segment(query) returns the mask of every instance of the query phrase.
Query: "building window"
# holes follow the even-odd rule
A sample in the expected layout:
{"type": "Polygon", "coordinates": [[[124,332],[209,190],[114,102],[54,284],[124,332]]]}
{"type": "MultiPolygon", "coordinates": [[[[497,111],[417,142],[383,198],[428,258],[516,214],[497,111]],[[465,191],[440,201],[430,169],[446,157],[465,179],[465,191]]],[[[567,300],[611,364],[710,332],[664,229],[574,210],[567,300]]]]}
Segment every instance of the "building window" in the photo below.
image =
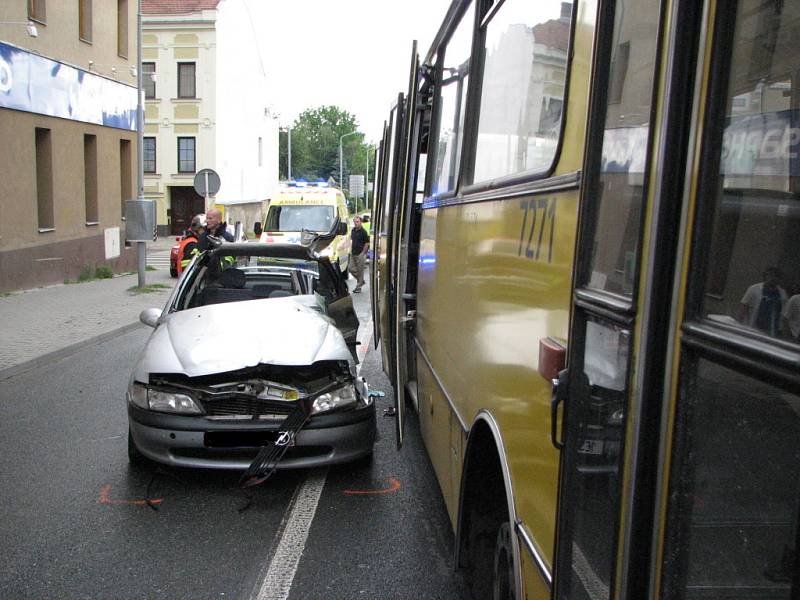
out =
{"type": "Polygon", "coordinates": [[[84,134],[84,172],[85,204],[85,220],[87,225],[93,225],[99,223],[98,204],[98,199],[97,140],[96,135],[84,134]]]}
{"type": "Polygon", "coordinates": [[[120,57],[127,58],[128,54],[128,0],[117,0],[117,36],[118,54],[120,57]]]}
{"type": "Polygon", "coordinates": [[[196,145],[196,141],[194,137],[178,137],[178,173],[191,173],[195,172],[196,145]]]}
{"type": "Polygon", "coordinates": [[[38,227],[40,231],[52,230],[54,226],[53,183],[52,160],[51,131],[45,128],[35,128],[36,170],[37,199],[38,209],[38,227]]]}
{"type": "Polygon", "coordinates": [[[143,137],[143,172],[148,173],[156,173],[156,137],[143,137]]]}
{"type": "Polygon", "coordinates": [[[90,43],[92,42],[92,0],[79,0],[79,38],[83,41],[90,43]]]}
{"type": "Polygon", "coordinates": [[[46,23],[46,0],[28,0],[28,18],[42,23],[46,23]]]}
{"type": "Polygon", "coordinates": [[[178,98],[196,98],[196,88],[195,83],[196,79],[195,72],[195,63],[178,63],[178,98]]]}
{"type": "Polygon", "coordinates": [[[132,176],[133,177],[132,163],[131,142],[127,139],[120,139],[120,199],[121,217],[125,217],[125,201],[133,198],[132,176]]]}
{"type": "Polygon", "coordinates": [[[156,96],[156,64],[153,62],[142,62],[142,87],[145,93],[145,98],[150,99],[154,99],[156,96]]]}
{"type": "Polygon", "coordinates": [[[259,167],[263,166],[263,150],[262,137],[258,137],[258,165],[259,167]]]}

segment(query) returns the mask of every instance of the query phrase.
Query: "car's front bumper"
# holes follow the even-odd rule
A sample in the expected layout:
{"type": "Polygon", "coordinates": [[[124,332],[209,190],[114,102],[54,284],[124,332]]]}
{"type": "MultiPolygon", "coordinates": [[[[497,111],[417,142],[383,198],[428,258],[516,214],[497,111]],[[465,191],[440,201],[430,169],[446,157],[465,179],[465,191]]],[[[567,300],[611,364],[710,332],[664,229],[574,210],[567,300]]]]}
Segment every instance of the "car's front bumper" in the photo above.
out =
{"type": "MultiPolygon", "coordinates": [[[[218,421],[199,416],[173,415],[144,410],[128,403],[128,410],[130,430],[136,448],[149,459],[172,466],[220,469],[246,469],[264,444],[274,437],[280,429],[281,421],[258,422],[250,421],[218,421]]],[[[355,410],[313,416],[296,436],[294,445],[290,447],[278,465],[278,469],[307,468],[347,462],[371,454],[376,437],[375,403],[371,402],[369,406],[355,410]]]]}

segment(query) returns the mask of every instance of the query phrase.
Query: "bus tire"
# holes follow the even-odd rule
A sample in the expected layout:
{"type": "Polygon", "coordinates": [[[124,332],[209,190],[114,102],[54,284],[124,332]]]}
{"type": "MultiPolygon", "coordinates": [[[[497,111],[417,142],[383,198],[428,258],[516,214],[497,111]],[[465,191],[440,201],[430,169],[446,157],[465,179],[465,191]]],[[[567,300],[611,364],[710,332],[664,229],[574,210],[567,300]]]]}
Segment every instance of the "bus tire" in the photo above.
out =
{"type": "Polygon", "coordinates": [[[513,550],[511,538],[511,528],[509,522],[504,522],[498,530],[494,553],[492,585],[492,600],[514,600],[516,597],[515,572],[514,567],[513,550]]]}

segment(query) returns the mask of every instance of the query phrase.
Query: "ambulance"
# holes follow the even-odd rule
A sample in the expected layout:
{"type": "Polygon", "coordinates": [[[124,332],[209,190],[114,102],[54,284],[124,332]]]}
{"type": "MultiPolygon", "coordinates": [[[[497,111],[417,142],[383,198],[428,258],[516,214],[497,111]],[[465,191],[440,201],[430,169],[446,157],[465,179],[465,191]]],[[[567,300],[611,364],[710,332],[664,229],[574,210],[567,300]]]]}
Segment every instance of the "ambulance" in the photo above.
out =
{"type": "Polygon", "coordinates": [[[302,229],[320,233],[329,232],[338,216],[340,224],[346,224],[346,232],[338,236],[334,240],[323,252],[333,264],[338,263],[342,272],[346,271],[349,262],[350,240],[350,216],[345,197],[342,191],[323,182],[314,183],[298,181],[288,183],[277,192],[270,202],[259,240],[264,243],[300,243],[302,229]]]}

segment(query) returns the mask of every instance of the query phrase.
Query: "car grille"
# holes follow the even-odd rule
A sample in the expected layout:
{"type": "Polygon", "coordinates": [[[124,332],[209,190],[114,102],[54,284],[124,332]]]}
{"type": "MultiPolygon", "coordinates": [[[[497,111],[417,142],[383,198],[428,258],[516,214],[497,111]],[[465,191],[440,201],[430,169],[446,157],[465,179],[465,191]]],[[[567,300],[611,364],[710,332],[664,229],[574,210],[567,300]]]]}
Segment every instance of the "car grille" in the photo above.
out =
{"type": "Polygon", "coordinates": [[[220,399],[201,401],[208,418],[217,419],[247,419],[282,420],[295,406],[297,402],[290,402],[266,400],[249,397],[232,397],[220,399]]]}

